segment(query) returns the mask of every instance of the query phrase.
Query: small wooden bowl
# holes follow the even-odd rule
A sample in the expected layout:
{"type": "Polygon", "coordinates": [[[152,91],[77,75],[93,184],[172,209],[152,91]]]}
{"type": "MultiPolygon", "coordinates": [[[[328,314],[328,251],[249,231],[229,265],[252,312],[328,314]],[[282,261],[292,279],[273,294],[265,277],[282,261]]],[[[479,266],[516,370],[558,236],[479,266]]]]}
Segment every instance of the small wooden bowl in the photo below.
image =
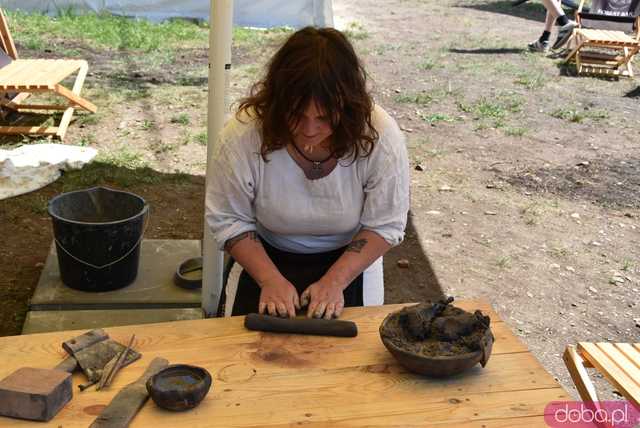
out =
{"type": "Polygon", "coordinates": [[[408,370],[412,372],[431,377],[443,378],[455,375],[471,368],[480,362],[483,368],[488,360],[491,353],[494,338],[490,328],[486,329],[482,339],[483,345],[483,349],[465,354],[450,356],[429,357],[422,354],[411,352],[399,347],[391,341],[385,331],[387,327],[392,323],[397,323],[401,311],[396,311],[386,316],[379,329],[381,339],[384,345],[400,364],[408,370]]]}
{"type": "Polygon", "coordinates": [[[149,378],[146,384],[147,391],[155,403],[162,408],[173,411],[182,411],[191,409],[195,407],[201,402],[208,392],[212,383],[212,379],[208,371],[202,368],[188,365],[179,364],[177,365],[171,365],[149,378]]]}

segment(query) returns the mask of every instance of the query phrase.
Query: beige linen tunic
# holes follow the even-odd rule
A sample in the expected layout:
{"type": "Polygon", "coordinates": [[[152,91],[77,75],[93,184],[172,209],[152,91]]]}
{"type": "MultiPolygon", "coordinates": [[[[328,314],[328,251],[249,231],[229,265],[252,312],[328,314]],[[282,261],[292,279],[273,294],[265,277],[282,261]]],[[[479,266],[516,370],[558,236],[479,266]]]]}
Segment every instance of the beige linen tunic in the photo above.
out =
{"type": "MultiPolygon", "coordinates": [[[[260,154],[261,138],[256,122],[250,119],[231,119],[220,134],[213,160],[213,173],[207,188],[205,218],[221,250],[228,239],[248,231],[255,231],[270,244],[281,250],[296,253],[315,253],[333,250],[349,244],[354,236],[362,229],[374,231],[392,245],[399,244],[403,240],[409,206],[409,170],[405,139],[396,122],[381,108],[376,106],[372,116],[372,122],[379,135],[371,155],[357,160],[341,159],[331,174],[316,180],[309,180],[284,148],[268,154],[266,163],[260,154]]],[[[383,304],[382,257],[364,272],[364,305],[383,304]]]]}

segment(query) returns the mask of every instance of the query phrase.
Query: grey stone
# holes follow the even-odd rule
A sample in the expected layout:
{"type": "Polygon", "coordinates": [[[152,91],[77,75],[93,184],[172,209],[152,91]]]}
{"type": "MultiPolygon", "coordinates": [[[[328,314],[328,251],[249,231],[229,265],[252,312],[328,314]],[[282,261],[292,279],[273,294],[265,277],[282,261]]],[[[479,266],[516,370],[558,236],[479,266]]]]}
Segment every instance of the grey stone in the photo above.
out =
{"type": "Polygon", "coordinates": [[[203,319],[203,314],[201,308],[173,308],[171,309],[130,309],[108,310],[74,310],[52,311],[31,311],[27,313],[26,321],[23,326],[22,334],[30,334],[56,331],[90,329],[139,324],[156,323],[172,321],[203,319]]]}

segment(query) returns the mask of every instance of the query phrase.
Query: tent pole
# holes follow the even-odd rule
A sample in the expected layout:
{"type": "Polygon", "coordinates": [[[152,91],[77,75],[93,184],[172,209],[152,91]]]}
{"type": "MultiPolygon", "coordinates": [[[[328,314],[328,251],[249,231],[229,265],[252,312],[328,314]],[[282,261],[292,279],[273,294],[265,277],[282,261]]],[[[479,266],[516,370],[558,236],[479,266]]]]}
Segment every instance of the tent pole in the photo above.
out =
{"type": "MultiPolygon", "coordinates": [[[[208,134],[206,184],[208,188],[212,170],[212,157],[217,136],[223,127],[226,113],[228,88],[228,79],[231,63],[231,50],[233,19],[233,0],[211,0],[210,15],[209,68],[208,117],[208,134]]],[[[202,299],[202,308],[206,317],[216,317],[222,289],[223,252],[219,251],[205,220],[202,245],[203,264],[202,299]]]]}

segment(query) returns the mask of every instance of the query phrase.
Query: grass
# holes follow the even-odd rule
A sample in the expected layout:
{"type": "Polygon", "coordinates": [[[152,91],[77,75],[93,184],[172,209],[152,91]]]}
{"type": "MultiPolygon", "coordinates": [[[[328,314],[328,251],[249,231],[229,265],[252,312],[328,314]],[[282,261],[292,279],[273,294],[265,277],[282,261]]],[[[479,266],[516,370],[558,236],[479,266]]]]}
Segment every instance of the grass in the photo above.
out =
{"type": "Polygon", "coordinates": [[[514,83],[521,85],[530,90],[534,90],[541,89],[545,84],[548,78],[548,76],[543,72],[523,72],[518,75],[514,83]]]}
{"type": "Polygon", "coordinates": [[[36,215],[41,216],[47,214],[48,210],[48,198],[43,195],[35,195],[35,194],[31,197],[27,197],[15,198],[14,200],[17,205],[26,209],[36,215]]]}
{"type": "Polygon", "coordinates": [[[179,147],[178,146],[177,144],[165,143],[161,140],[155,140],[150,143],[148,147],[151,150],[156,154],[161,154],[170,152],[175,150],[179,147]]]}
{"type": "Polygon", "coordinates": [[[366,39],[370,36],[368,32],[363,25],[357,22],[353,21],[346,25],[346,27],[343,32],[349,39],[354,40],[362,40],[366,39]]]}
{"type": "Polygon", "coordinates": [[[568,256],[569,252],[567,248],[563,247],[556,246],[552,246],[549,250],[549,253],[555,258],[564,258],[568,256]]]}
{"type": "MultiPolygon", "coordinates": [[[[480,125],[475,129],[486,129],[490,124],[495,128],[502,128],[507,126],[507,120],[510,114],[518,113],[522,111],[522,106],[525,102],[519,95],[505,93],[491,98],[483,97],[470,104],[463,101],[457,101],[457,108],[463,112],[472,114],[474,119],[480,121],[480,125]]],[[[516,130],[516,128],[511,128],[511,132],[522,132],[516,130]]]]}
{"type": "Polygon", "coordinates": [[[423,71],[426,71],[431,70],[441,65],[437,61],[431,57],[426,57],[422,59],[422,61],[418,64],[418,68],[423,71]]]}
{"type": "Polygon", "coordinates": [[[172,123],[184,125],[189,125],[190,123],[190,118],[188,114],[186,113],[180,113],[180,114],[173,116],[170,121],[172,123]]]}
{"type": "Polygon", "coordinates": [[[507,256],[501,256],[496,262],[496,264],[499,268],[504,269],[509,267],[511,263],[511,257],[507,256]]]}
{"type": "Polygon", "coordinates": [[[633,270],[634,266],[633,260],[629,259],[624,259],[622,263],[621,269],[622,271],[629,272],[633,270]]]}
{"type": "MultiPolygon", "coordinates": [[[[143,19],[135,19],[112,15],[108,13],[79,13],[70,8],[58,10],[57,15],[53,17],[40,13],[28,13],[20,11],[7,11],[10,28],[17,42],[28,49],[41,50],[55,46],[57,41],[65,40],[93,49],[112,49],[142,51],[151,56],[144,60],[165,64],[175,61],[177,51],[196,47],[207,48],[209,40],[209,27],[207,22],[195,22],[191,20],[174,19],[156,23],[143,19]]],[[[282,40],[294,30],[287,27],[278,27],[265,30],[235,27],[233,31],[234,45],[246,48],[259,48],[282,40]]],[[[357,26],[353,28],[358,38],[366,33],[362,28],[357,26]]],[[[70,49],[79,54],[83,51],[65,45],[64,49],[70,49]]]]}
{"type": "Polygon", "coordinates": [[[524,219],[525,224],[530,226],[538,224],[541,216],[542,215],[542,211],[538,203],[532,203],[520,209],[520,212],[524,219]]]}
{"type": "Polygon", "coordinates": [[[526,128],[522,127],[512,127],[508,126],[504,128],[504,131],[505,135],[515,137],[519,137],[519,138],[524,136],[530,131],[526,128]]]}
{"type": "Polygon", "coordinates": [[[88,134],[80,138],[79,142],[77,144],[80,146],[84,147],[95,144],[97,140],[95,134],[88,134]]]}
{"type": "Polygon", "coordinates": [[[161,174],[146,166],[140,167],[133,169],[119,166],[109,163],[109,157],[105,157],[99,159],[85,166],[80,170],[74,170],[64,173],[62,180],[62,191],[65,192],[83,188],[92,187],[100,185],[106,185],[125,188],[141,184],[151,185],[152,184],[181,183],[186,182],[190,177],[186,174],[161,174]]]}
{"type": "Polygon", "coordinates": [[[80,125],[94,125],[98,124],[102,116],[98,113],[94,113],[92,114],[81,114],[77,115],[76,119],[76,123],[80,125]]]}
{"type": "Polygon", "coordinates": [[[553,111],[549,114],[553,117],[575,123],[582,123],[585,119],[589,119],[597,121],[609,118],[609,113],[604,110],[599,110],[581,109],[574,107],[569,107],[565,108],[560,108],[553,111]]]}
{"type": "Polygon", "coordinates": [[[439,122],[454,122],[456,119],[444,113],[438,113],[426,114],[419,111],[418,115],[421,119],[428,123],[433,124],[439,122]]]}
{"type": "Polygon", "coordinates": [[[395,102],[402,103],[407,103],[416,104],[422,106],[426,106],[434,100],[434,96],[427,93],[422,92],[415,94],[399,94],[393,97],[395,102]]]}
{"type": "Polygon", "coordinates": [[[208,30],[207,26],[184,20],[171,20],[156,24],[147,20],[126,18],[105,13],[97,14],[93,13],[85,14],[76,13],[72,8],[58,10],[57,16],[53,18],[43,14],[8,11],[9,23],[12,33],[20,44],[24,44],[27,48],[40,50],[45,46],[50,45],[52,40],[61,39],[80,41],[93,48],[107,48],[140,50],[149,52],[162,48],[183,46],[190,41],[204,44],[208,39],[208,30]]]}
{"type": "Polygon", "coordinates": [[[96,158],[96,161],[127,169],[135,169],[148,167],[148,163],[143,158],[141,154],[136,152],[131,151],[125,147],[121,149],[99,154],[96,158]]]}
{"type": "Polygon", "coordinates": [[[141,123],[141,129],[147,131],[154,129],[155,129],[156,126],[154,122],[146,119],[141,123]]]}
{"type": "Polygon", "coordinates": [[[205,146],[207,145],[208,141],[207,131],[206,130],[196,134],[193,138],[196,143],[205,146]]]}
{"type": "Polygon", "coordinates": [[[234,44],[248,48],[258,48],[263,47],[268,42],[277,43],[283,40],[295,30],[289,27],[276,27],[264,30],[260,29],[239,27],[234,27],[233,32],[233,38],[234,44]]]}

